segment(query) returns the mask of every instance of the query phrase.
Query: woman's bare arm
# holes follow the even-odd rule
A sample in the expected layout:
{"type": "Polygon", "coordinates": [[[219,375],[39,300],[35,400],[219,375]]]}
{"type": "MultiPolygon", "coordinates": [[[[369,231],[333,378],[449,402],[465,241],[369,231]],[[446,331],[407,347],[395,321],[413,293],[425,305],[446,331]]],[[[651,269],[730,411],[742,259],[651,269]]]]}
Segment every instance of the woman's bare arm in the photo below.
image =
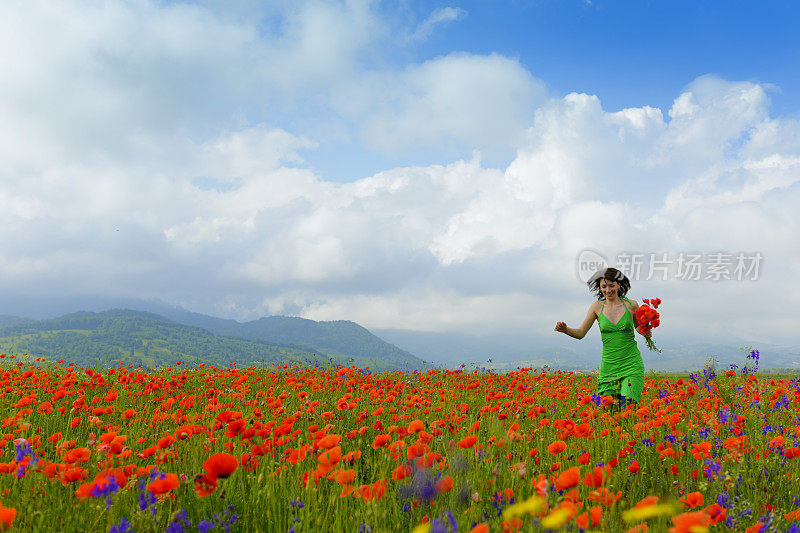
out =
{"type": "Polygon", "coordinates": [[[556,324],[555,331],[562,332],[576,339],[582,339],[592,326],[597,317],[596,308],[597,303],[593,303],[590,307],[584,320],[580,327],[576,329],[567,327],[564,322],[559,322],[556,324]]]}
{"type": "Polygon", "coordinates": [[[634,327],[635,330],[638,331],[639,324],[635,313],[636,309],[638,309],[639,305],[637,301],[635,300],[628,300],[630,303],[630,311],[633,319],[634,327]]]}

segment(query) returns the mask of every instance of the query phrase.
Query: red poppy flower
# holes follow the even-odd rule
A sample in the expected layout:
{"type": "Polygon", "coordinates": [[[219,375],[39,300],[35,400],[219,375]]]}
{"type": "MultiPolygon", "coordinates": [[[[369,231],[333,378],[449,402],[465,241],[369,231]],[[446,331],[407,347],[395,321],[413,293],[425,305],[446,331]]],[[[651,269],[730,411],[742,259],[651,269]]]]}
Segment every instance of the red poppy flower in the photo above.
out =
{"type": "Polygon", "coordinates": [[[156,479],[146,486],[155,496],[159,496],[180,486],[180,481],[177,475],[173,473],[169,473],[161,477],[156,479]]]}
{"type": "Polygon", "coordinates": [[[548,446],[548,452],[553,455],[561,454],[566,448],[566,443],[560,440],[556,440],[548,446]]]}
{"type": "Polygon", "coordinates": [[[444,493],[448,492],[452,489],[453,485],[453,481],[451,476],[445,476],[440,480],[436,483],[436,487],[437,493],[444,493]]]}
{"type": "Polygon", "coordinates": [[[16,516],[17,512],[16,508],[7,508],[0,505],[0,524],[2,524],[4,531],[10,528],[16,516]]]}
{"type": "Polygon", "coordinates": [[[375,437],[371,445],[372,449],[377,449],[386,446],[391,440],[391,435],[381,434],[375,437]]]}
{"type": "Polygon", "coordinates": [[[704,498],[702,492],[693,492],[688,494],[679,500],[687,507],[692,508],[704,505],[704,498]]]}
{"type": "Polygon", "coordinates": [[[578,484],[581,480],[580,471],[579,467],[573,467],[566,470],[559,475],[555,482],[556,489],[560,491],[571,488],[578,484]]]}
{"type": "Polygon", "coordinates": [[[461,448],[471,448],[476,444],[478,439],[476,435],[470,435],[458,441],[457,446],[461,448]]]}
{"type": "Polygon", "coordinates": [[[217,482],[216,478],[212,478],[207,475],[209,474],[204,474],[195,476],[195,490],[199,497],[207,497],[215,491],[217,487],[217,482]]]}
{"type": "Polygon", "coordinates": [[[209,457],[203,464],[203,468],[210,478],[217,479],[219,478],[224,479],[230,476],[239,466],[239,462],[235,456],[227,453],[218,453],[209,457]]]}

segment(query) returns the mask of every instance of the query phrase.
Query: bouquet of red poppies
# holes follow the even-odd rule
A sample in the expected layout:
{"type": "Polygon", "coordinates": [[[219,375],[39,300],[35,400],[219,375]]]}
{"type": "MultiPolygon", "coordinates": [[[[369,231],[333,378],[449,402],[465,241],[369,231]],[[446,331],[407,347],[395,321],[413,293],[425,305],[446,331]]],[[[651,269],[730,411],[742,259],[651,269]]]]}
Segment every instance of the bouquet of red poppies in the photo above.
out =
{"type": "Polygon", "coordinates": [[[657,309],[661,302],[659,297],[654,299],[643,299],[643,304],[636,309],[635,314],[638,324],[638,331],[645,337],[648,348],[660,352],[663,351],[658,348],[650,336],[652,329],[659,326],[660,322],[660,316],[657,309]]]}

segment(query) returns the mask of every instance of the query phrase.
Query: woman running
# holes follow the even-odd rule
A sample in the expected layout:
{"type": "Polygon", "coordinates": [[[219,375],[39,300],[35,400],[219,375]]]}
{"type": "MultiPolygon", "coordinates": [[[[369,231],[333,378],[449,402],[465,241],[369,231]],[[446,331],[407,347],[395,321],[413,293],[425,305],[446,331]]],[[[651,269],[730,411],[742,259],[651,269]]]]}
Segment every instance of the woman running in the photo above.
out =
{"type": "Polygon", "coordinates": [[[621,411],[627,404],[638,404],[644,385],[644,364],[633,333],[639,329],[634,311],[640,306],[635,300],[629,300],[625,296],[630,288],[630,281],[622,272],[614,268],[607,268],[596,272],[587,283],[592,291],[597,295],[598,301],[591,304],[584,321],[578,329],[568,328],[564,322],[556,322],[555,331],[564,333],[576,339],[582,339],[597,319],[600,329],[603,346],[599,374],[597,380],[597,394],[614,396],[614,406],[621,411]]]}

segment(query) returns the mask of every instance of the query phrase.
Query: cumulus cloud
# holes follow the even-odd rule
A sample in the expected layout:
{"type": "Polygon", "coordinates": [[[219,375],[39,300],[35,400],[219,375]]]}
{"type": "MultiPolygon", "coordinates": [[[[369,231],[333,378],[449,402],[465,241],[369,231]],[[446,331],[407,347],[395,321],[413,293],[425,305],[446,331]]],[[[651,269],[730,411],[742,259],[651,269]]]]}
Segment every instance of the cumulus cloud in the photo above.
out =
{"type": "Polygon", "coordinates": [[[270,16],[286,23],[269,32],[252,17],[216,11],[215,4],[107,3],[99,5],[5,2],[0,9],[0,65],[6,74],[0,86],[0,201],[4,218],[0,231],[0,288],[8,295],[86,295],[156,298],[199,311],[246,319],[269,313],[294,313],[317,319],[354,319],[369,327],[549,332],[555,320],[576,321],[583,317],[590,296],[574,277],[574,259],[582,248],[593,247],[613,256],[616,252],[760,251],[766,259],[758,282],[636,282],[638,297],[659,296],[672,306],[664,328],[676,331],[723,331],[730,326],[750,335],[788,335],[774,309],[797,300],[798,288],[782,284],[800,274],[797,209],[800,198],[800,122],[790,117],[772,117],[763,85],[704,76],[688,84],[666,111],[646,106],[607,113],[596,95],[584,94],[553,95],[513,57],[455,53],[399,68],[364,68],[359,55],[384,34],[385,24],[366,1],[339,3],[278,3],[270,16]],[[358,180],[333,182],[304,162],[325,141],[295,127],[293,112],[307,104],[342,118],[366,147],[381,151],[447,152],[449,146],[478,149],[468,157],[441,157],[438,164],[399,165],[358,180]],[[515,154],[507,166],[486,165],[483,153],[499,147],[515,154]]]}
{"type": "Polygon", "coordinates": [[[390,153],[406,149],[419,152],[432,145],[441,152],[463,145],[488,149],[516,147],[536,108],[546,99],[547,93],[544,83],[532,76],[517,60],[496,54],[484,55],[453,53],[446,56],[430,60],[418,65],[412,65],[401,71],[375,72],[338,87],[333,94],[332,103],[342,114],[357,122],[364,144],[390,153]]]}
{"type": "Polygon", "coordinates": [[[420,23],[410,38],[413,41],[425,41],[432,35],[436,27],[454,21],[462,19],[468,15],[466,11],[460,8],[452,7],[434,9],[428,17],[420,23]]]}

